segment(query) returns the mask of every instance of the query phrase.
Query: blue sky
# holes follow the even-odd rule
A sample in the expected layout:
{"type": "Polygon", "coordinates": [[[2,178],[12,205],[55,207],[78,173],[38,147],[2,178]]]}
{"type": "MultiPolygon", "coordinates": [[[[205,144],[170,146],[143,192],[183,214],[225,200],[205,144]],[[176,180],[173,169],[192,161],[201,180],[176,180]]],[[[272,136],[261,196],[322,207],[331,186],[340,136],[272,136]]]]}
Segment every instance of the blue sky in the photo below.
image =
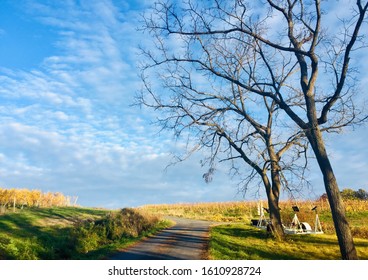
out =
{"type": "MultiPolygon", "coordinates": [[[[236,181],[227,176],[226,168],[220,166],[211,184],[205,184],[202,175],[206,170],[200,166],[201,154],[195,154],[186,161],[164,170],[171,160],[173,152],[179,151],[184,144],[174,140],[170,133],[161,132],[149,123],[156,115],[146,109],[131,106],[135,94],[141,87],[137,69],[139,44],[147,39],[137,29],[139,16],[151,1],[111,1],[107,0],[91,1],[19,1],[1,0],[0,5],[0,187],[28,188],[54,192],[59,191],[67,195],[78,196],[80,205],[114,208],[155,203],[166,203],[241,200],[242,196],[237,193],[236,181]]],[[[366,126],[340,135],[332,135],[327,138],[328,150],[341,187],[362,188],[368,190],[367,165],[368,152],[366,148],[367,131],[366,126]]],[[[312,198],[323,193],[323,184],[316,167],[312,164],[310,178],[313,183],[313,190],[308,190],[305,195],[312,198]]],[[[368,89],[367,78],[363,76],[361,88],[368,89]]],[[[253,191],[247,197],[252,198],[253,191]]]]}

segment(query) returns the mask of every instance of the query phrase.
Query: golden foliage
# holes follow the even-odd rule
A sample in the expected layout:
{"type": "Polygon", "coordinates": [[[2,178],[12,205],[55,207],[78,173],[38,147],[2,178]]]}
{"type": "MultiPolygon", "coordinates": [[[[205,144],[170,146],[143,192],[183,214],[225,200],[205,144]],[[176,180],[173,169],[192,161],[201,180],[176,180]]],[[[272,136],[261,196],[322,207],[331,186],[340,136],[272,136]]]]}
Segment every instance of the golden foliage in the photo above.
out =
{"type": "Polygon", "coordinates": [[[39,190],[19,189],[14,188],[10,189],[0,188],[0,207],[3,212],[6,209],[11,207],[15,208],[32,207],[42,207],[65,206],[69,206],[70,202],[70,197],[68,197],[59,192],[54,193],[50,192],[45,193],[39,190]]]}

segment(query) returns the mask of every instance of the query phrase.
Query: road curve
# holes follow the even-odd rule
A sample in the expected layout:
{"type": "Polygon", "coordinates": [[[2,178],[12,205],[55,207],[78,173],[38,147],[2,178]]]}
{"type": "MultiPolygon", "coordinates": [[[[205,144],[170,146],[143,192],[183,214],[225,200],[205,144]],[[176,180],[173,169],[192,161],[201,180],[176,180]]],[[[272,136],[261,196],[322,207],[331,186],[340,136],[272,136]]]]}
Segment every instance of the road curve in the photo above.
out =
{"type": "Polygon", "coordinates": [[[176,224],[172,227],[164,230],[152,237],[150,237],[124,250],[113,255],[108,259],[112,260],[199,260],[205,258],[205,251],[208,240],[208,236],[209,226],[214,223],[211,222],[185,219],[181,218],[171,217],[169,219],[174,221],[176,224]]]}

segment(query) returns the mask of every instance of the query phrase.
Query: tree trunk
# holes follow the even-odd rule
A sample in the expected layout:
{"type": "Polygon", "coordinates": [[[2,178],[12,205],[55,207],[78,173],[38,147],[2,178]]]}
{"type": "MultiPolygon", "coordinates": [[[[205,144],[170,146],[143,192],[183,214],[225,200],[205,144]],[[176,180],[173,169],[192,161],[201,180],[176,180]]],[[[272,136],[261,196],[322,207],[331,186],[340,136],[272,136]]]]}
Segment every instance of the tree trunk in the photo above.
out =
{"type": "Polygon", "coordinates": [[[345,209],[334,173],[326,151],[324,142],[322,138],[321,132],[318,127],[306,133],[311,144],[318,162],[320,169],[322,173],[325,187],[331,210],[335,228],[340,248],[342,259],[351,260],[358,259],[351,232],[348,222],[346,218],[345,209]]]}
{"type": "Polygon", "coordinates": [[[285,235],[282,224],[279,206],[278,201],[280,200],[271,194],[268,198],[268,202],[270,214],[271,226],[271,230],[274,236],[277,240],[281,241],[285,239],[285,235]]]}
{"type": "MultiPolygon", "coordinates": [[[[263,181],[266,188],[266,192],[268,201],[269,211],[271,223],[270,228],[273,235],[277,240],[281,241],[285,239],[285,235],[282,224],[279,206],[279,196],[277,192],[275,193],[273,190],[274,185],[272,185],[270,183],[266,174],[263,174],[263,181]]],[[[274,179],[273,181],[272,179],[273,183],[274,184],[274,179]]]]}
{"type": "Polygon", "coordinates": [[[271,165],[271,177],[272,185],[267,194],[269,201],[269,205],[271,224],[271,229],[275,237],[279,240],[285,240],[285,235],[282,224],[279,205],[279,201],[281,188],[280,171],[281,169],[279,165],[280,160],[276,154],[275,151],[271,136],[272,116],[269,112],[269,120],[268,124],[269,130],[266,139],[267,147],[271,165]]]}

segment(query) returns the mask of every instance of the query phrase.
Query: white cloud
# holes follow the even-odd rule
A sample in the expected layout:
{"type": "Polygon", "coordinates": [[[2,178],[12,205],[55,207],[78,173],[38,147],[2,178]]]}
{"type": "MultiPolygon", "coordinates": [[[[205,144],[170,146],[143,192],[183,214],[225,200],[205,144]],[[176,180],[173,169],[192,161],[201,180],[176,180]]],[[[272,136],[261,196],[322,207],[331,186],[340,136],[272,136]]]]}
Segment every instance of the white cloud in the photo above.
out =
{"type": "Polygon", "coordinates": [[[163,171],[170,157],[167,153],[157,153],[155,147],[144,145],[123,146],[110,143],[99,142],[87,137],[79,136],[67,137],[54,132],[45,131],[37,127],[29,126],[19,123],[0,124],[0,141],[3,145],[4,152],[0,156],[1,176],[0,185],[5,186],[34,187],[40,188],[46,191],[62,191],[67,194],[80,196],[80,202],[86,205],[102,205],[112,203],[117,197],[121,197],[121,201],[112,207],[118,207],[127,203],[133,203],[137,205],[145,203],[158,203],[168,201],[184,202],[186,201],[205,200],[214,190],[218,197],[226,197],[223,192],[219,196],[218,185],[207,185],[202,181],[198,181],[202,174],[197,159],[168,169],[167,173],[163,171]],[[102,195],[95,195],[97,189],[102,195]]]}
{"type": "MultiPolygon", "coordinates": [[[[158,135],[157,128],[149,125],[152,112],[130,107],[139,82],[136,76],[135,61],[136,45],[147,38],[140,38],[135,29],[138,12],[133,10],[121,12],[131,4],[124,1],[120,9],[110,1],[87,1],[79,3],[72,1],[51,2],[50,6],[32,1],[26,10],[59,35],[53,55],[45,58],[38,69],[25,70],[0,68],[0,186],[41,188],[46,191],[60,191],[68,195],[78,195],[80,204],[109,207],[131,206],[150,203],[229,200],[242,198],[236,195],[235,182],[231,182],[221,167],[212,184],[205,184],[202,175],[206,170],[199,165],[201,155],[197,154],[186,161],[164,171],[171,159],[170,152],[183,148],[185,144],[174,141],[163,132],[158,135]]],[[[358,164],[364,153],[352,155],[355,170],[364,170],[364,164],[358,164]]]]}

